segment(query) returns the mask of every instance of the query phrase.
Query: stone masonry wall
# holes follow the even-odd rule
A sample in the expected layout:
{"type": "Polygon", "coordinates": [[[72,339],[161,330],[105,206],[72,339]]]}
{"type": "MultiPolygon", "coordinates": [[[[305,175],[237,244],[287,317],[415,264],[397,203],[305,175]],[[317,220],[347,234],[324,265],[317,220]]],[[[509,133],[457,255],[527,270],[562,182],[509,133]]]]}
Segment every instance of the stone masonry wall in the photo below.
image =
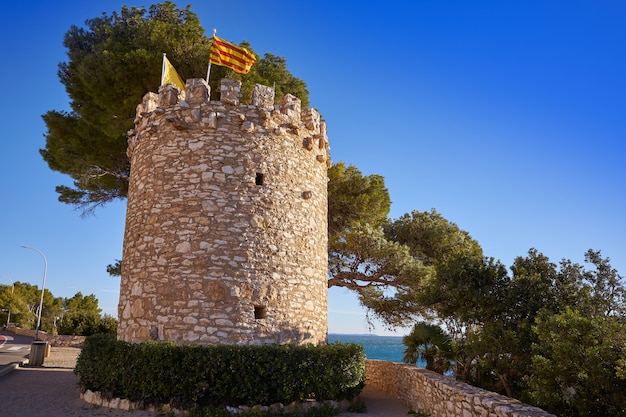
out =
{"type": "Polygon", "coordinates": [[[379,360],[366,360],[366,383],[382,391],[392,395],[404,401],[410,409],[428,413],[433,417],[557,417],[552,414],[548,413],[543,410],[520,402],[514,399],[484,390],[413,365],[379,360]]]}
{"type": "MultiPolygon", "coordinates": [[[[40,330],[38,333],[38,340],[47,341],[51,346],[60,347],[74,347],[81,348],[83,345],[86,338],[85,336],[61,335],[56,335],[48,334],[40,330]]],[[[25,336],[34,338],[36,333],[34,329],[23,329],[13,326],[9,326],[5,330],[18,335],[25,336]]]]}
{"type": "Polygon", "coordinates": [[[47,335],[41,339],[47,341],[51,346],[60,347],[69,347],[82,348],[84,344],[86,337],[84,336],[58,335],[47,335]]]}
{"type": "Polygon", "coordinates": [[[326,343],[327,334],[327,169],[329,162],[326,126],[316,109],[301,110],[299,99],[287,94],[275,107],[273,89],[257,84],[249,106],[240,103],[240,81],[222,80],[220,101],[209,101],[209,88],[203,79],[187,80],[184,100],[179,100],[179,91],[171,84],[161,87],[158,94],[148,93],[137,109],[135,129],[129,132],[128,154],[131,164],[120,290],[118,339],[132,342],[156,340],[203,344],[284,344],[326,343]]]}

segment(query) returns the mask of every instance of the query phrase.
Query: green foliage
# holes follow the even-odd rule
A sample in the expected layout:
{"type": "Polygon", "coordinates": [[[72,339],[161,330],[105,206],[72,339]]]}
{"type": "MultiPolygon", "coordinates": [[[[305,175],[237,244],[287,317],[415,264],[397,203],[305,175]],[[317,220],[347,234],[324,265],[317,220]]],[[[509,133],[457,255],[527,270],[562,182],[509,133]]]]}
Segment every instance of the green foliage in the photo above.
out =
{"type": "Polygon", "coordinates": [[[482,257],[482,250],[478,242],[472,239],[468,232],[462,230],[455,224],[446,219],[434,209],[428,212],[413,211],[386,225],[385,230],[387,237],[391,240],[399,243],[408,246],[412,255],[427,265],[435,265],[452,257],[460,255],[482,257]]]}
{"type": "MultiPolygon", "coordinates": [[[[382,228],[374,226],[383,224],[380,220],[382,216],[376,216],[371,221],[372,226],[358,222],[329,245],[330,283],[356,290],[359,294],[361,303],[390,327],[407,324],[412,318],[428,316],[431,310],[456,294],[439,291],[446,279],[456,279],[458,271],[469,262],[481,259],[482,251],[479,245],[466,233],[433,210],[429,212],[414,211],[394,221],[387,221],[382,228]],[[457,270],[450,274],[453,264],[457,270]]],[[[365,198],[362,206],[367,208],[368,202],[365,198]]]]}
{"type": "Polygon", "coordinates": [[[99,315],[96,314],[78,311],[78,312],[64,314],[63,318],[58,323],[58,333],[62,335],[90,335],[98,333],[97,328],[100,319],[99,315]]]}
{"type": "Polygon", "coordinates": [[[374,228],[380,227],[386,222],[391,203],[388,191],[385,187],[383,176],[377,175],[363,176],[361,172],[353,165],[346,167],[342,161],[333,165],[328,171],[328,219],[329,239],[331,243],[341,239],[344,233],[358,224],[367,224],[374,228]]]}
{"type": "MultiPolygon", "coordinates": [[[[89,335],[99,333],[116,334],[117,320],[109,315],[101,316],[101,310],[98,305],[98,300],[93,294],[84,296],[79,292],[70,298],[55,297],[46,288],[44,292],[43,307],[40,330],[50,334],[89,335]]],[[[0,285],[0,308],[11,311],[11,322],[20,327],[28,329],[34,329],[36,325],[41,293],[37,286],[26,283],[15,282],[14,287],[0,285]]],[[[6,323],[7,312],[1,312],[0,317],[0,323],[6,323]]]]}
{"type": "MultiPolygon", "coordinates": [[[[419,307],[412,312],[414,317],[428,317],[435,316],[447,322],[449,330],[456,334],[456,328],[467,328],[466,318],[477,315],[476,306],[486,298],[493,302],[494,294],[492,284],[503,273],[498,265],[483,259],[481,246],[465,231],[433,209],[429,212],[413,211],[385,224],[384,228],[385,238],[407,249],[409,254],[415,261],[431,271],[420,280],[420,288],[413,292],[414,299],[413,304],[419,307]]],[[[480,306],[488,306],[487,302],[480,306]]]]}
{"type": "Polygon", "coordinates": [[[117,320],[113,317],[108,315],[102,316],[84,311],[74,312],[66,313],[58,323],[58,334],[63,335],[76,335],[89,336],[101,333],[113,335],[116,335],[117,329],[117,320]]]}
{"type": "Polygon", "coordinates": [[[99,333],[104,334],[115,335],[117,334],[118,320],[114,317],[110,315],[106,314],[102,316],[96,332],[92,333],[95,334],[99,333]]]}
{"type": "Polygon", "coordinates": [[[530,352],[531,340],[525,339],[526,331],[526,326],[522,324],[518,329],[508,327],[499,321],[494,321],[474,329],[468,334],[467,338],[457,342],[457,379],[470,383],[474,385],[512,397],[520,398],[524,388],[524,378],[530,366],[530,352]]]}
{"type": "Polygon", "coordinates": [[[17,314],[18,305],[17,298],[14,293],[14,287],[11,285],[0,285],[0,325],[5,324],[9,318],[9,311],[11,315],[12,322],[15,322],[15,314],[17,314]]]}
{"type": "Polygon", "coordinates": [[[442,374],[450,370],[453,353],[452,339],[444,331],[440,326],[433,325],[423,322],[419,322],[414,325],[411,333],[403,338],[403,343],[406,347],[404,352],[403,361],[407,363],[414,364],[421,359],[426,361],[426,369],[442,374]]]}
{"type": "MultiPolygon", "coordinates": [[[[465,329],[464,333],[456,335],[453,344],[456,379],[532,403],[558,415],[572,417],[611,415],[622,415],[626,409],[624,367],[626,355],[626,337],[625,292],[622,278],[598,252],[588,251],[585,258],[592,267],[588,269],[564,259],[557,265],[535,249],[531,249],[526,257],[517,257],[511,268],[512,276],[508,276],[503,266],[486,258],[454,255],[436,263],[436,273],[426,285],[421,300],[441,319],[465,329]]],[[[446,358],[443,354],[435,352],[434,358],[446,358]]]]}
{"type": "Polygon", "coordinates": [[[43,117],[48,129],[46,148],[40,152],[52,170],[68,174],[74,179],[74,188],[57,186],[60,201],[84,208],[91,208],[126,195],[130,168],[126,153],[126,132],[132,127],[136,106],[147,91],[155,91],[159,87],[162,53],[166,52],[170,60],[177,63],[177,70],[182,74],[191,74],[207,63],[200,55],[208,56],[208,43],[196,16],[187,8],[179,11],[172,2],[154,5],[149,9],[123,6],[122,11],[88,20],[85,28],[72,26],[65,36],[64,45],[68,51],[68,62],[59,64],[59,77],[71,99],[72,112],[49,111],[43,117]]]}
{"type": "Polygon", "coordinates": [[[424,289],[419,295],[420,302],[431,310],[436,311],[437,317],[447,322],[450,330],[459,333],[461,329],[488,322],[508,307],[503,301],[508,283],[510,279],[505,266],[491,258],[483,258],[471,253],[460,252],[450,256],[437,262],[434,273],[429,281],[424,284],[424,289]]]}
{"type": "Polygon", "coordinates": [[[528,252],[528,257],[518,257],[512,267],[513,277],[509,278],[501,265],[483,261],[484,268],[471,267],[472,263],[468,263],[458,275],[458,280],[470,286],[455,287],[461,291],[460,300],[465,302],[455,305],[459,308],[454,312],[455,304],[444,303],[442,311],[458,319],[467,326],[467,333],[457,343],[456,378],[483,388],[526,400],[526,382],[531,363],[532,347],[537,338],[532,331],[535,318],[541,310],[554,311],[558,308],[557,295],[561,280],[556,265],[533,249],[528,252]],[[471,312],[471,300],[476,301],[475,314],[471,312]],[[472,273],[466,276],[469,267],[472,273]]]}
{"type": "Polygon", "coordinates": [[[114,264],[109,264],[106,269],[108,274],[112,276],[121,276],[121,260],[116,260],[114,264]]]}
{"type": "MultiPolygon", "coordinates": [[[[133,127],[136,107],[146,92],[158,90],[163,52],[183,78],[206,78],[210,43],[198,19],[189,6],[179,10],[174,3],[167,1],[144,8],[122,6],[121,11],[87,20],[84,27],[72,26],[65,36],[64,45],[67,49],[68,61],[59,64],[59,78],[65,86],[70,99],[71,111],[49,111],[43,117],[48,129],[45,148],[40,153],[51,169],[73,177],[73,187],[58,186],[59,201],[77,206],[87,213],[108,202],[126,197],[130,170],[129,161],[126,154],[126,132],[133,127]]],[[[287,70],[285,58],[268,54],[258,60],[249,74],[241,76],[224,67],[213,66],[210,83],[213,94],[217,94],[219,80],[225,76],[241,79],[243,93],[251,91],[256,81],[276,86],[276,98],[290,92],[300,98],[304,107],[308,106],[308,93],[304,82],[292,76],[287,70]]]]}
{"type": "Polygon", "coordinates": [[[421,282],[427,279],[433,268],[425,266],[410,254],[407,247],[386,239],[381,228],[374,228],[368,225],[358,225],[345,233],[342,239],[335,242],[329,254],[329,286],[340,286],[356,291],[363,306],[367,308],[391,326],[405,322],[421,310],[416,293],[421,289],[421,282]]]}
{"type": "Polygon", "coordinates": [[[389,207],[388,194],[381,176],[363,177],[357,169],[340,163],[329,169],[329,286],[342,286],[358,293],[361,304],[390,327],[404,326],[413,319],[434,314],[461,328],[466,327],[467,318],[479,323],[485,310],[499,308],[494,302],[500,299],[494,287],[501,287],[508,279],[505,268],[492,260],[483,259],[481,246],[467,233],[435,211],[425,212],[414,211],[394,221],[385,220],[389,207]],[[475,310],[478,303],[483,311],[475,310]]]}
{"type": "Polygon", "coordinates": [[[100,316],[101,310],[98,305],[98,301],[94,294],[83,296],[81,292],[77,292],[74,296],[68,299],[65,299],[65,310],[74,312],[85,311],[92,312],[100,316]]]}
{"type": "Polygon", "coordinates": [[[329,275],[328,287],[338,286],[347,288],[356,292],[362,305],[375,315],[381,318],[390,326],[401,324],[412,317],[418,309],[416,293],[421,287],[421,283],[432,271],[409,253],[408,248],[385,237],[382,227],[385,224],[390,207],[390,198],[382,177],[378,175],[363,176],[357,168],[351,165],[347,167],[341,162],[332,166],[328,171],[329,181],[328,185],[329,275]]]}
{"type": "Polygon", "coordinates": [[[600,251],[589,250],[585,255],[585,261],[593,265],[596,270],[585,273],[584,278],[588,285],[581,291],[589,293],[589,300],[588,307],[590,314],[607,316],[626,317],[626,288],[624,285],[623,277],[618,274],[618,271],[611,267],[609,258],[602,258],[600,251]]]}
{"type": "MultiPolygon", "coordinates": [[[[37,286],[26,283],[15,282],[13,288],[10,286],[0,286],[0,305],[4,309],[11,310],[11,322],[21,327],[28,329],[35,329],[36,327],[41,297],[41,291],[37,286]]],[[[55,321],[61,315],[63,304],[63,299],[59,297],[54,297],[47,288],[44,292],[40,329],[49,333],[55,333],[55,321]]],[[[0,319],[5,324],[7,318],[6,311],[0,314],[0,319]]]]}
{"type": "Polygon", "coordinates": [[[64,300],[64,313],[61,319],[58,323],[58,333],[62,335],[79,335],[88,336],[100,333],[116,334],[117,322],[115,318],[106,315],[102,317],[97,298],[93,294],[84,296],[79,292],[72,297],[64,300]]]}
{"type": "Polygon", "coordinates": [[[538,405],[563,417],[576,416],[614,416],[623,415],[626,411],[626,380],[619,375],[620,366],[626,356],[626,323],[615,316],[597,315],[589,316],[568,307],[562,312],[554,315],[542,314],[533,329],[537,336],[537,341],[533,349],[532,370],[529,380],[529,397],[538,405]]]}
{"type": "Polygon", "coordinates": [[[353,290],[358,293],[361,304],[390,327],[404,325],[413,318],[427,314],[426,306],[433,306],[440,301],[432,298],[441,296],[439,289],[446,278],[453,278],[461,266],[455,264],[457,271],[451,272],[453,261],[481,259],[482,251],[479,245],[465,232],[436,212],[412,212],[395,221],[387,220],[390,204],[389,196],[382,177],[377,175],[363,176],[359,170],[353,166],[346,167],[344,163],[337,163],[329,169],[328,199],[329,203],[329,287],[340,286],[353,290]],[[437,268],[441,269],[441,279],[438,279],[437,268]]]}
{"type": "Polygon", "coordinates": [[[89,389],[114,397],[119,397],[150,404],[162,404],[169,403],[175,406],[192,409],[196,407],[213,407],[283,403],[305,400],[311,398],[318,400],[341,400],[356,397],[364,385],[365,356],[361,346],[349,344],[345,345],[337,344],[317,347],[288,345],[251,347],[228,345],[215,345],[211,346],[162,344],[156,343],[132,344],[116,340],[110,336],[97,335],[88,338],[78,360],[75,371],[79,377],[82,389],[89,389]]]}

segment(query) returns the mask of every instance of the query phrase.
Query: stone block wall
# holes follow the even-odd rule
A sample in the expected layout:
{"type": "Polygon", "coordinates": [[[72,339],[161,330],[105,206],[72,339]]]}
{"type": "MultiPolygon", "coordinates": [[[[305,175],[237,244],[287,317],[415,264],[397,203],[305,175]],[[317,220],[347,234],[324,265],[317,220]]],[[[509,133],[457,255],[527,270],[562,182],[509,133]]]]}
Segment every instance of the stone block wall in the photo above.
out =
{"type": "Polygon", "coordinates": [[[325,343],[327,335],[327,171],[329,160],[326,126],[316,109],[301,109],[300,99],[286,94],[275,106],[273,88],[256,85],[249,106],[240,102],[240,81],[222,80],[220,101],[209,101],[209,88],[203,79],[187,80],[184,101],[173,85],[162,86],[158,94],[148,93],[138,107],[134,130],[129,132],[128,154],[131,164],[120,290],[118,338],[130,342],[154,340],[201,344],[284,344],[325,343]]]}
{"type": "Polygon", "coordinates": [[[86,337],[84,336],[58,335],[47,335],[41,340],[47,341],[51,346],[58,347],[67,347],[82,348],[84,344],[86,337]]]}
{"type": "MultiPolygon", "coordinates": [[[[56,335],[48,334],[40,330],[38,333],[38,339],[42,341],[47,341],[51,346],[60,347],[73,347],[82,348],[83,345],[86,338],[85,336],[61,335],[56,335]]],[[[35,329],[23,329],[13,326],[9,326],[5,330],[18,335],[35,338],[35,329]]]]}
{"type": "Polygon", "coordinates": [[[484,390],[413,365],[379,360],[366,360],[366,384],[403,400],[410,409],[429,413],[431,417],[557,417],[541,409],[520,402],[514,399],[484,390]]]}
{"type": "MultiPolygon", "coordinates": [[[[5,328],[6,331],[18,335],[22,336],[31,337],[34,339],[36,331],[33,329],[23,329],[19,327],[13,326],[9,326],[5,328]]],[[[40,330],[38,335],[39,339],[44,340],[43,338],[47,335],[46,333],[40,330]]]]}

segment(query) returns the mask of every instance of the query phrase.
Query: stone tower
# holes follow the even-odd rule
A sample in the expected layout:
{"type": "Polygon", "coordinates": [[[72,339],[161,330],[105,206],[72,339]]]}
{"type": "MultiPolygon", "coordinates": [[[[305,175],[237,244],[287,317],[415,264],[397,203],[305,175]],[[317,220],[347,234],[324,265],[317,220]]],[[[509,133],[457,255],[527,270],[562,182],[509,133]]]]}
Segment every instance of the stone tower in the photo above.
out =
{"type": "Polygon", "coordinates": [[[283,96],[275,106],[273,88],[256,85],[249,105],[240,103],[241,82],[222,79],[220,101],[210,101],[209,87],[203,79],[187,80],[184,100],[180,99],[179,91],[171,84],[161,87],[158,94],[148,93],[138,107],[134,129],[129,132],[128,156],[131,162],[120,290],[118,339],[132,342],[154,340],[201,344],[318,344],[327,342],[327,173],[329,162],[326,126],[315,109],[301,110],[300,100],[290,95],[283,96]]]}

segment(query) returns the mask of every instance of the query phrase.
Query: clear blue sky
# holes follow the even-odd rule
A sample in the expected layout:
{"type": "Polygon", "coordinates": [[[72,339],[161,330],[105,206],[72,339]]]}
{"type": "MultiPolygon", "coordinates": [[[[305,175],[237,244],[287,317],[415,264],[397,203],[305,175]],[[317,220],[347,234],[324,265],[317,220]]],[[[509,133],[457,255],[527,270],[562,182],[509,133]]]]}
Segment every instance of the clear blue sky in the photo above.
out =
{"type": "MultiPolygon", "coordinates": [[[[509,266],[533,246],[556,262],[563,258],[582,263],[586,249],[600,250],[624,276],[626,271],[626,2],[622,0],[432,1],[347,1],[321,0],[313,2],[255,1],[190,2],[208,35],[216,27],[219,36],[236,43],[248,40],[256,52],[285,56],[291,73],[307,82],[311,103],[327,120],[333,160],[355,165],[365,174],[382,174],[392,197],[391,217],[396,218],[409,211],[435,209],[472,235],[487,254],[509,266]]],[[[85,20],[120,9],[125,1],[60,1],[52,2],[11,2],[4,5],[0,36],[2,40],[2,88],[0,136],[0,185],[3,195],[0,220],[0,276],[41,286],[44,260],[35,252],[18,247],[26,244],[44,252],[48,261],[47,287],[57,296],[72,297],[77,291],[96,295],[105,313],[116,314],[120,280],[106,275],[106,265],[121,257],[126,202],[110,204],[85,219],[71,207],[58,202],[54,186],[71,184],[70,178],[49,170],[37,151],[44,147],[46,128],[40,116],[47,111],[68,109],[69,100],[57,76],[57,63],[67,60],[62,38],[71,25],[82,25],[85,20]]],[[[352,294],[340,289],[329,290],[330,332],[362,333],[367,331],[363,312],[352,294]]],[[[386,330],[379,325],[374,331],[382,335],[386,330]]]]}

